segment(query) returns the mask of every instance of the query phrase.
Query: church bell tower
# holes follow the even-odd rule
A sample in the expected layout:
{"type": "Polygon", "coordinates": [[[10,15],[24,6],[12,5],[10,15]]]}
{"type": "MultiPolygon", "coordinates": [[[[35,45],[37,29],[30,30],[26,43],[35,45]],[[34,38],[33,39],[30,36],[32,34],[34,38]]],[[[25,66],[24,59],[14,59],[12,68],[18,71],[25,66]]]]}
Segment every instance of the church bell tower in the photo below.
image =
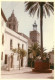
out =
{"type": "Polygon", "coordinates": [[[18,32],[18,22],[14,14],[14,10],[13,10],[11,15],[8,19],[7,23],[7,27],[8,27],[13,30],[13,31],[18,32]]]}
{"type": "Polygon", "coordinates": [[[36,20],[33,25],[33,31],[30,31],[30,39],[33,41],[31,42],[37,43],[37,27],[36,20]]]}

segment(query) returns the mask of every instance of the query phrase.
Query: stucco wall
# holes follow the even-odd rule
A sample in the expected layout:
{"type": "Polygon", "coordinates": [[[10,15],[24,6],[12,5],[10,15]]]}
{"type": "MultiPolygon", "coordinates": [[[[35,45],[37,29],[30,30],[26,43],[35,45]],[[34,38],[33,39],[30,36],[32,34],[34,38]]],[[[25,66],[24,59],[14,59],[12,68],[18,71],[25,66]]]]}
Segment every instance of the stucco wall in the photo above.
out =
{"type": "Polygon", "coordinates": [[[3,60],[1,60],[1,66],[3,66],[5,57],[4,50],[4,44],[2,44],[2,34],[3,36],[3,33],[5,38],[5,33],[4,35],[5,31],[6,23],[2,16],[1,17],[1,54],[3,51],[3,60]]]}
{"type": "Polygon", "coordinates": [[[22,44],[24,44],[24,48],[27,52],[27,41],[28,43],[27,39],[24,38],[15,32],[6,27],[5,34],[5,49],[8,49],[9,51],[10,47],[10,41],[12,38],[12,42],[13,48],[18,48],[18,43],[19,43],[21,48],[22,48],[22,44]]]}
{"type": "MultiPolygon", "coordinates": [[[[12,42],[13,48],[18,48],[18,44],[19,42],[21,49],[22,47],[22,43],[24,46],[24,48],[27,52],[26,58],[23,60],[27,62],[22,63],[25,64],[22,66],[26,66],[27,65],[28,51],[28,40],[25,38],[21,36],[7,27],[6,28],[6,23],[1,15],[1,23],[2,31],[1,29],[2,33],[3,35],[4,33],[4,45],[1,44],[2,46],[1,52],[3,52],[3,60],[1,60],[1,66],[5,65],[4,64],[5,58],[5,54],[9,55],[8,54],[10,53],[7,52],[6,54],[5,51],[9,51],[10,49],[10,42],[11,38],[12,40],[13,44],[12,42]]],[[[13,64],[17,66],[16,67],[18,66],[19,62],[18,60],[17,62],[17,56],[15,54],[15,59],[14,60],[16,61],[13,61],[13,64]]]]}

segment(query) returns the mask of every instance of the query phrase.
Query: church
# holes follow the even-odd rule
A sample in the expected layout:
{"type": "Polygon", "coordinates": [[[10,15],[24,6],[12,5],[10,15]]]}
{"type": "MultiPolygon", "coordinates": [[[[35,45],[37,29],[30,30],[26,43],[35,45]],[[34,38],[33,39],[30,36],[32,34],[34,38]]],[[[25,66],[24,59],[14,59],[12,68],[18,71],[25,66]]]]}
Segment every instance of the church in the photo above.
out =
{"type": "Polygon", "coordinates": [[[24,34],[23,33],[19,33],[18,30],[18,23],[17,19],[14,14],[14,10],[11,15],[8,19],[7,21],[5,14],[4,16],[4,13],[2,9],[1,10],[1,31],[2,35],[1,33],[2,41],[1,39],[2,42],[1,43],[2,47],[1,52],[1,68],[4,69],[2,68],[7,69],[9,66],[10,70],[12,68],[18,68],[19,66],[19,59],[16,58],[18,57],[16,52],[14,55],[14,52],[10,49],[14,48],[12,49],[18,48],[19,48],[19,47],[23,49],[27,52],[25,57],[23,57],[23,65],[21,65],[21,58],[20,61],[20,66],[22,67],[26,67],[28,62],[28,47],[32,45],[30,44],[34,44],[32,43],[39,41],[38,43],[40,43],[40,34],[38,33],[35,32],[37,32],[36,29],[34,29],[35,28],[37,28],[36,21],[33,26],[33,27],[33,31],[30,31],[30,38],[24,34]],[[36,35],[38,34],[38,36],[36,35]]]}
{"type": "Polygon", "coordinates": [[[10,60],[10,68],[18,67],[19,63],[19,61],[17,59],[17,54],[13,54],[12,50],[11,49],[11,48],[15,49],[13,48],[18,48],[19,46],[25,50],[26,50],[27,53],[23,60],[23,65],[24,67],[27,66],[28,52],[28,40],[22,36],[18,34],[18,22],[14,14],[14,13],[13,11],[11,15],[8,19],[8,21],[6,18],[3,12],[3,10],[1,10],[1,19],[2,33],[2,47],[1,56],[2,54],[1,59],[1,63],[2,67],[7,67],[8,66],[8,62],[9,60],[8,59],[9,55],[11,59],[10,60]]]}

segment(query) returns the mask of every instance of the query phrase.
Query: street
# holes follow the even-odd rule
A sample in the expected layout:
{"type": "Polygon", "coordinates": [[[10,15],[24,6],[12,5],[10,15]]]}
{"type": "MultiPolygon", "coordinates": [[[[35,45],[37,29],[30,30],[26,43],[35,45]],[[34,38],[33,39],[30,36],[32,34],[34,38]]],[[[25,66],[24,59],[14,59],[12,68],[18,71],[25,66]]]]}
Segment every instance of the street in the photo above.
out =
{"type": "Polygon", "coordinates": [[[21,68],[20,70],[18,69],[14,69],[10,71],[8,71],[2,70],[1,73],[1,78],[4,79],[54,79],[54,70],[52,70],[52,73],[42,73],[32,72],[32,68],[28,67],[24,67],[26,68],[21,68]]]}

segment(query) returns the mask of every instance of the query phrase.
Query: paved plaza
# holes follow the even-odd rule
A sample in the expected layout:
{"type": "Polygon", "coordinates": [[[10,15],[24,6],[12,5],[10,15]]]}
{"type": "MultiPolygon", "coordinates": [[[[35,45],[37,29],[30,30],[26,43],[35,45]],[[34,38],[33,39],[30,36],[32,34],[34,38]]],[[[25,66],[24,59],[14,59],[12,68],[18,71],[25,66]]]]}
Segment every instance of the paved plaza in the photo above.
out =
{"type": "Polygon", "coordinates": [[[17,69],[14,69],[9,71],[3,70],[1,72],[1,78],[4,79],[54,79],[54,70],[52,70],[52,73],[42,73],[32,72],[32,68],[26,67],[24,68],[19,69],[21,70],[17,69]]]}

